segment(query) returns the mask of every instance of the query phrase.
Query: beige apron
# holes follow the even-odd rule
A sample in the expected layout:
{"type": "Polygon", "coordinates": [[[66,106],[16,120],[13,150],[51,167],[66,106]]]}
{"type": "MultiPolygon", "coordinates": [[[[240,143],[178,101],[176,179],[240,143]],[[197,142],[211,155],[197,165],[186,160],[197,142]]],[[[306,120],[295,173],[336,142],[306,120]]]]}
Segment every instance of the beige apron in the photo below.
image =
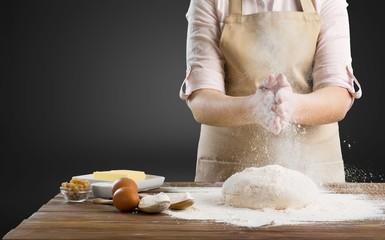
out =
{"type": "MultiPolygon", "coordinates": [[[[317,41],[321,23],[320,16],[315,10],[311,0],[300,0],[303,11],[265,12],[247,15],[242,15],[242,0],[230,0],[230,13],[225,22],[220,42],[220,48],[225,59],[225,77],[226,94],[233,96],[244,96],[254,94],[259,83],[271,73],[277,74],[281,72],[286,75],[295,92],[308,93],[312,91],[312,70],[317,41]]],[[[237,127],[217,127],[202,125],[199,142],[195,181],[222,182],[234,173],[251,166],[258,167],[270,164],[279,164],[289,168],[298,170],[306,174],[319,184],[345,181],[344,168],[340,145],[338,123],[317,126],[299,126],[291,125],[278,135],[273,134],[256,125],[237,127]]]]}

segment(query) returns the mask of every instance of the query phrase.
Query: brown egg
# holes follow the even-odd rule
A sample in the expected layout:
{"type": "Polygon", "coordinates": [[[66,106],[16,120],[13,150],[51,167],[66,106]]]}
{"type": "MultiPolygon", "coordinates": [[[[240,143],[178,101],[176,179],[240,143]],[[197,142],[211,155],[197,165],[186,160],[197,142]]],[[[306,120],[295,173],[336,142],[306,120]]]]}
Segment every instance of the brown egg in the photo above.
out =
{"type": "Polygon", "coordinates": [[[112,195],[114,194],[116,190],[122,187],[128,187],[133,188],[137,193],[138,191],[138,187],[136,183],[133,179],[125,177],[123,177],[118,179],[113,182],[112,191],[112,195]]]}
{"type": "Polygon", "coordinates": [[[113,195],[113,203],[115,207],[119,210],[123,212],[126,212],[134,210],[138,205],[140,200],[138,192],[133,189],[134,188],[128,187],[122,187],[118,189],[117,189],[113,195]]]}

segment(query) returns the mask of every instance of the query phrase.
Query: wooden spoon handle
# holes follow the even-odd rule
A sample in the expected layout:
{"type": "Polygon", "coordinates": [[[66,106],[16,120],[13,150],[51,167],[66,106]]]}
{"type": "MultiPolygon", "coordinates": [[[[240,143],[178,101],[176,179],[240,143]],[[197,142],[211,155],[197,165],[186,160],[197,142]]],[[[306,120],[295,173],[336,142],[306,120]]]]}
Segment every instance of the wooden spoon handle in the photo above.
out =
{"type": "Polygon", "coordinates": [[[111,199],[95,198],[91,200],[93,201],[91,202],[98,204],[114,205],[113,204],[113,200],[111,199]]]}
{"type": "Polygon", "coordinates": [[[173,210],[182,210],[187,208],[193,205],[194,204],[194,200],[192,199],[187,199],[179,202],[171,203],[169,207],[169,208],[173,210]]]}

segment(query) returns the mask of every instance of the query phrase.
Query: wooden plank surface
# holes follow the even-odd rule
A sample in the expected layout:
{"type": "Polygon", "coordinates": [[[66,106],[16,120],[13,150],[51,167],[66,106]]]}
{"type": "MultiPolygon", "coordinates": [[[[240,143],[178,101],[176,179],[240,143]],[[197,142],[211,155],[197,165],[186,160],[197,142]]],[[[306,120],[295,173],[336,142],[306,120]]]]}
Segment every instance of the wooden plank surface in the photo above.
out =
{"type": "MultiPolygon", "coordinates": [[[[335,222],[315,224],[277,226],[253,228],[239,227],[228,224],[205,221],[176,219],[164,214],[148,214],[139,212],[129,213],[120,213],[114,206],[94,204],[90,201],[83,203],[66,203],[62,196],[58,194],[27,219],[20,223],[17,227],[6,234],[3,239],[136,239],[140,238],[149,239],[259,239],[273,238],[280,239],[286,238],[301,239],[385,239],[385,221],[377,220],[341,222],[335,222]]],[[[385,184],[377,183],[363,183],[359,184],[347,183],[324,186],[328,190],[336,193],[359,194],[366,194],[372,198],[385,200],[385,184]]],[[[165,191],[169,187],[201,187],[220,186],[206,183],[165,183],[163,187],[152,191],[156,192],[165,191]]]]}

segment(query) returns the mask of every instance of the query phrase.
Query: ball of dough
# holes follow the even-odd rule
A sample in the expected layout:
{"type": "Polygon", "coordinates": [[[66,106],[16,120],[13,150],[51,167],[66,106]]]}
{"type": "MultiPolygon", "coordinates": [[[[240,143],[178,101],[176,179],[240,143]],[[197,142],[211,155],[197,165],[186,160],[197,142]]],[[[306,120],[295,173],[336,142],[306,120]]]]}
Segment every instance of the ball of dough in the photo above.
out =
{"type": "Polygon", "coordinates": [[[260,168],[253,167],[247,168],[230,176],[223,184],[222,189],[222,200],[227,204],[236,207],[250,208],[254,209],[271,208],[280,210],[288,208],[298,209],[316,201],[319,197],[319,190],[317,186],[309,177],[298,171],[289,169],[278,165],[268,165],[260,168]]]}

